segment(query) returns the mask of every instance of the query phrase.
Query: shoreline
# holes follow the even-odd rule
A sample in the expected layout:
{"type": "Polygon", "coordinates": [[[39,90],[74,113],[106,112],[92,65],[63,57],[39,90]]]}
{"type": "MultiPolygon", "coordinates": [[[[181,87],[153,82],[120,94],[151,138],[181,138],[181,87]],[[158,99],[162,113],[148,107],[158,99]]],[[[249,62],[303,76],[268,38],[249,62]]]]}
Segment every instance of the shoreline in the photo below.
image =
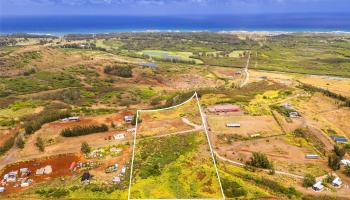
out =
{"type": "Polygon", "coordinates": [[[142,30],[106,30],[87,32],[89,31],[77,31],[47,32],[43,31],[37,32],[33,31],[13,32],[0,32],[0,36],[12,36],[17,34],[43,36],[52,36],[61,37],[69,35],[106,35],[110,34],[133,33],[204,33],[202,32],[211,33],[234,34],[253,34],[270,35],[293,34],[331,34],[346,35],[350,35],[350,30],[329,30],[325,31],[319,30],[204,30],[206,29],[200,30],[189,30],[185,29],[181,30],[154,29],[151,30],[147,29],[142,30]]]}

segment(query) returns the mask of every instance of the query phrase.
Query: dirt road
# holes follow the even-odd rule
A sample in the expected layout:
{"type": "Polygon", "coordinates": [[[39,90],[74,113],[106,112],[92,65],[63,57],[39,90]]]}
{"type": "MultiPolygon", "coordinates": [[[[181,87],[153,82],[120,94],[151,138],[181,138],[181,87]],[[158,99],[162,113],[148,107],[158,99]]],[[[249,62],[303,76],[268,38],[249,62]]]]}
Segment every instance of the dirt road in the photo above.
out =
{"type": "Polygon", "coordinates": [[[247,62],[244,69],[244,79],[241,84],[240,87],[241,88],[246,85],[249,81],[249,72],[248,70],[250,59],[251,54],[250,51],[248,57],[247,62]]]}

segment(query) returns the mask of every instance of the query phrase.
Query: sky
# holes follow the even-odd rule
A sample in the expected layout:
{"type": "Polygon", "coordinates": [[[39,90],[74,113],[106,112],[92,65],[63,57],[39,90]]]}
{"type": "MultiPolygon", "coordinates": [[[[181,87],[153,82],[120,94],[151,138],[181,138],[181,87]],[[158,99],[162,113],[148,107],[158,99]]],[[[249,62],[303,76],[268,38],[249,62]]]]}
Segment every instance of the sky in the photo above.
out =
{"type": "Polygon", "coordinates": [[[282,13],[350,13],[350,0],[0,0],[0,16],[5,16],[9,15],[13,16],[26,15],[148,15],[152,16],[157,15],[192,15],[215,14],[259,14],[282,13]]]}

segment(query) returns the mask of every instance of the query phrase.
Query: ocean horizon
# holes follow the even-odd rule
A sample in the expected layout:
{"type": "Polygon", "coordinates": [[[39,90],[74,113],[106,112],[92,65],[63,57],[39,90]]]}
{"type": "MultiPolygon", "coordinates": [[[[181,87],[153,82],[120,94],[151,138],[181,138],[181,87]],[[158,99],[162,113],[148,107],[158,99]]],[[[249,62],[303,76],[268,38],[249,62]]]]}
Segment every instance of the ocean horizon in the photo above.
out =
{"type": "Polygon", "coordinates": [[[324,14],[326,13],[319,14],[315,13],[307,14],[273,14],[245,15],[193,15],[171,16],[100,16],[77,15],[75,16],[0,16],[0,34],[20,33],[39,34],[46,34],[59,36],[67,34],[90,34],[122,32],[143,32],[147,31],[162,32],[191,32],[202,31],[215,32],[234,31],[238,32],[242,31],[253,32],[329,32],[350,33],[350,14],[339,13],[324,14]]]}

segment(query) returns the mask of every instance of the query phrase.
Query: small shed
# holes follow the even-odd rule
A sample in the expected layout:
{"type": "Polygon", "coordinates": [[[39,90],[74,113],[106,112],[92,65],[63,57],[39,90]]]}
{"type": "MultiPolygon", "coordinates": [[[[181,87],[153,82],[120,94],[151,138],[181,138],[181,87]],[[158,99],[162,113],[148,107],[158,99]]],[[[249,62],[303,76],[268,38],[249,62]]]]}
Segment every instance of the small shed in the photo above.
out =
{"type": "Polygon", "coordinates": [[[307,154],[306,153],[305,158],[310,159],[318,159],[319,157],[319,155],[315,154],[307,154]]]}
{"type": "Polygon", "coordinates": [[[342,182],[340,178],[338,177],[337,177],[332,181],[332,185],[335,187],[340,187],[342,184],[342,182]]]}
{"type": "Polygon", "coordinates": [[[239,128],[241,125],[237,123],[230,123],[225,125],[227,126],[225,127],[235,128],[239,128]]]}
{"type": "Polygon", "coordinates": [[[113,136],[115,140],[118,140],[126,138],[125,137],[125,135],[123,134],[114,134],[113,136]]]}
{"type": "Polygon", "coordinates": [[[319,191],[323,190],[324,186],[323,186],[321,181],[319,181],[315,183],[312,187],[313,190],[315,191],[319,191]]]}
{"type": "Polygon", "coordinates": [[[51,174],[52,172],[52,166],[50,165],[48,165],[44,167],[44,173],[47,174],[51,174]]]}

